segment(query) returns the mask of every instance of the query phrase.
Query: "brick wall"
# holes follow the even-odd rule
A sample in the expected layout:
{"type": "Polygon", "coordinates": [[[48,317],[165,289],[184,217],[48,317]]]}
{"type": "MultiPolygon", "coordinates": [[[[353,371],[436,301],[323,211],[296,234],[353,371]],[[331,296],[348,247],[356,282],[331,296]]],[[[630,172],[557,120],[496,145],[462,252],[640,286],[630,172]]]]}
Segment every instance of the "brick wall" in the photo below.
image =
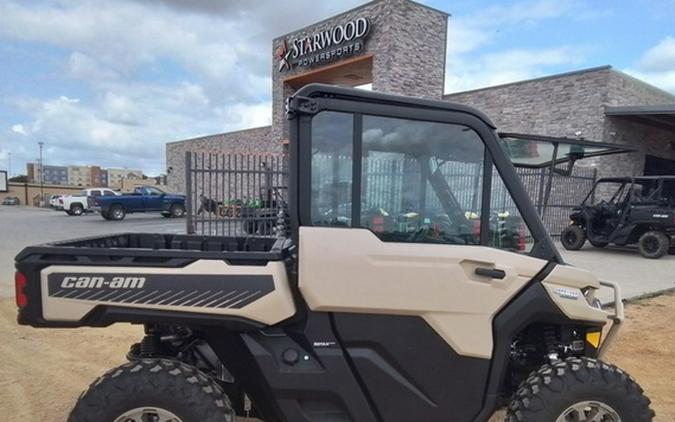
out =
{"type": "Polygon", "coordinates": [[[185,193],[185,151],[196,152],[227,153],[277,153],[282,151],[282,144],[273,140],[271,133],[271,126],[251,129],[209,136],[187,140],[167,143],[166,148],[167,169],[170,169],[167,178],[167,191],[185,193]]]}

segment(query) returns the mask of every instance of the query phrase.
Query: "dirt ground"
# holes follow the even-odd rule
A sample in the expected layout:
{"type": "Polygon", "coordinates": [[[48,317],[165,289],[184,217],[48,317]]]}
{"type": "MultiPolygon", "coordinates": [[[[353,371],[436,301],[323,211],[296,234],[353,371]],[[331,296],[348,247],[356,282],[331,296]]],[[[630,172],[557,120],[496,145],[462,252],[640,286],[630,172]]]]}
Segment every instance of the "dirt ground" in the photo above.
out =
{"type": "MultiPolygon", "coordinates": [[[[15,324],[15,307],[12,299],[0,299],[0,353],[0,419],[8,422],[17,421],[64,421],[80,392],[100,374],[122,362],[130,344],[138,339],[142,332],[140,328],[128,325],[119,325],[103,329],[52,330],[21,327],[15,324]]],[[[627,321],[617,342],[605,358],[629,372],[639,381],[652,401],[659,422],[675,421],[675,295],[670,294],[630,304],[626,307],[627,321]]],[[[496,414],[494,421],[501,420],[496,414]]]]}

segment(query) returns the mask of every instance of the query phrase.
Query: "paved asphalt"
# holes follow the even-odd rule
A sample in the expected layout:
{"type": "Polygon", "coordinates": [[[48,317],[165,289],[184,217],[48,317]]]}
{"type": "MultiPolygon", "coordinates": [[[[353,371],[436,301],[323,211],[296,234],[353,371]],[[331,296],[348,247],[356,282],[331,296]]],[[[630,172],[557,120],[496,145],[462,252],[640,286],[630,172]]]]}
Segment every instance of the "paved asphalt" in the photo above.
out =
{"type": "MultiPolygon", "coordinates": [[[[130,214],[122,221],[108,221],[95,214],[78,217],[68,216],[63,212],[25,207],[0,206],[0,297],[13,296],[13,258],[23,247],[53,241],[118,232],[175,233],[185,233],[185,219],[168,219],[156,214],[130,214]]],[[[597,249],[587,244],[582,250],[571,252],[560,248],[565,260],[570,264],[593,271],[599,278],[619,282],[622,288],[624,296],[628,298],[671,288],[675,288],[675,255],[668,255],[656,260],[643,259],[633,248],[613,248],[597,249]]],[[[607,291],[600,294],[601,300],[605,301],[611,298],[607,291]]]]}
{"type": "Polygon", "coordinates": [[[29,207],[0,206],[0,297],[14,296],[13,278],[14,270],[14,256],[26,246],[42,244],[48,242],[100,235],[110,233],[133,232],[160,233],[186,233],[186,223],[184,218],[177,219],[162,217],[159,213],[145,214],[129,214],[123,221],[111,221],[105,220],[98,214],[89,214],[81,216],[68,216],[65,212],[46,209],[40,209],[29,207]]]}

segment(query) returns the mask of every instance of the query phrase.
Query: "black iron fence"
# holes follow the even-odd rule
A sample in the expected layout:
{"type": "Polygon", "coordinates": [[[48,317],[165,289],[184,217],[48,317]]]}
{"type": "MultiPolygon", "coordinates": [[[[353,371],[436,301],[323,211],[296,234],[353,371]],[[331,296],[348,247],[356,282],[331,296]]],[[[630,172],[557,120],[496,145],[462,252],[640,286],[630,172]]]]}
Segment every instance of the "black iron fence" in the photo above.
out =
{"type": "Polygon", "coordinates": [[[278,230],[285,230],[282,224],[278,226],[280,219],[285,220],[287,190],[285,156],[279,155],[193,153],[186,152],[186,182],[187,232],[206,235],[239,236],[253,235],[268,237],[275,237],[278,230]]]}
{"type": "MultiPolygon", "coordinates": [[[[188,152],[186,156],[187,220],[188,232],[209,235],[239,236],[246,235],[274,237],[287,229],[286,212],[287,189],[286,156],[280,155],[192,153],[188,152]]],[[[557,237],[568,223],[571,209],[580,203],[591,189],[597,177],[596,169],[576,166],[570,176],[554,172],[549,179],[550,169],[536,169],[518,168],[517,172],[551,236],[557,237]]],[[[361,195],[366,204],[386,204],[388,212],[397,214],[404,211],[403,185],[420,176],[412,161],[391,159],[368,159],[363,165],[363,178],[369,182],[361,195]]],[[[473,163],[452,163],[442,168],[442,173],[463,210],[468,213],[479,213],[482,176],[481,166],[473,163]]],[[[500,179],[493,177],[491,208],[500,213],[518,214],[517,208],[500,179]]],[[[350,187],[346,183],[344,191],[334,192],[330,200],[337,201],[336,207],[343,201],[351,201],[350,187]]],[[[441,208],[431,186],[427,186],[427,206],[441,208]]],[[[322,177],[333,181],[332,169],[328,173],[316,172],[313,184],[321,184],[322,177]]],[[[335,168],[351,169],[351,165],[337,165],[335,168]]],[[[324,158],[315,156],[312,160],[318,163],[324,158]]],[[[331,169],[330,165],[317,167],[331,169]]],[[[325,157],[327,161],[336,157],[325,157]]]]}

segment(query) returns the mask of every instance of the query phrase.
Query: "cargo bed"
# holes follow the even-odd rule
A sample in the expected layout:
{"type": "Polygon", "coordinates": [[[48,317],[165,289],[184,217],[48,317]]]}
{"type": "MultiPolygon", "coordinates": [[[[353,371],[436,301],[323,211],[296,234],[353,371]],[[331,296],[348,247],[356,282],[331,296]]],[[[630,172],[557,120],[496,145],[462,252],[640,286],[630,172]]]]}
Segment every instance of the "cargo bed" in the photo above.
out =
{"type": "Polygon", "coordinates": [[[31,256],[50,263],[54,261],[88,261],[95,264],[124,261],[124,265],[160,263],[178,259],[184,260],[203,259],[221,259],[233,264],[243,263],[250,265],[258,261],[262,264],[268,261],[282,260],[284,239],[278,239],[263,237],[234,237],[170,234],[123,233],[117,234],[83,238],[50,243],[26,248],[17,255],[16,261],[20,262],[31,256]]]}
{"type": "Polygon", "coordinates": [[[233,237],[167,234],[124,233],[77,239],[28,247],[16,255],[18,323],[38,327],[60,327],[105,326],[117,322],[147,323],[151,322],[180,323],[189,320],[195,323],[227,325],[234,329],[253,329],[260,326],[260,322],[251,318],[247,304],[260,299],[263,305],[282,301],[285,306],[274,308],[268,315],[290,316],[295,310],[288,286],[284,260],[289,253],[284,249],[285,240],[262,237],[233,237]],[[200,299],[214,296],[210,302],[200,299]],[[216,302],[221,295],[223,304],[216,302]]]}

